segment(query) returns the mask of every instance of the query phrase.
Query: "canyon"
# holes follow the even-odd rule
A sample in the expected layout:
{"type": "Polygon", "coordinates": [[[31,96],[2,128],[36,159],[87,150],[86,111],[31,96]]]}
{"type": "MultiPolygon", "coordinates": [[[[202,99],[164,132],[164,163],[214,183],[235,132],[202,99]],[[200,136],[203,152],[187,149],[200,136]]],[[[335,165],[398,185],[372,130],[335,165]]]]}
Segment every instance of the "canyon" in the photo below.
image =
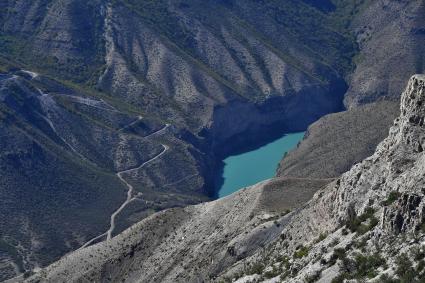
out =
{"type": "MultiPolygon", "coordinates": [[[[74,251],[67,259],[100,251],[93,259],[91,274],[110,258],[121,255],[124,250],[132,254],[130,245],[124,249],[116,238],[140,237],[131,241],[140,246],[141,237],[165,242],[160,249],[176,249],[189,238],[173,229],[193,222],[193,235],[218,232],[211,241],[215,243],[231,238],[221,226],[233,226],[232,236],[247,234],[252,247],[240,252],[244,258],[255,254],[258,248],[275,239],[283,228],[265,221],[298,208],[311,198],[315,192],[373,153],[377,144],[386,136],[389,125],[397,115],[400,95],[411,74],[424,72],[424,6],[423,1],[255,1],[223,0],[194,1],[72,0],[19,0],[0,2],[0,198],[0,281],[17,276],[25,277],[74,251]],[[227,156],[247,151],[267,143],[289,132],[304,131],[309,128],[301,145],[282,160],[275,179],[256,185],[253,190],[243,190],[218,202],[196,205],[211,200],[216,192],[215,178],[227,156]],[[237,203],[250,211],[246,216],[233,211],[237,203]],[[296,201],[289,202],[279,188],[286,188],[296,201]],[[238,226],[231,218],[233,212],[239,221],[249,224],[238,226]],[[274,203],[262,213],[265,200],[274,203]],[[171,225],[154,225],[154,221],[164,221],[171,225]],[[221,215],[219,223],[212,221],[221,215]],[[178,238],[168,238],[177,232],[178,238]]],[[[211,265],[198,276],[219,276],[225,266],[236,261],[220,243],[221,254],[203,254],[224,266],[211,265]]],[[[144,257],[151,267],[166,254],[158,253],[159,260],[149,256],[158,246],[143,247],[144,257]]],[[[179,271],[175,274],[195,280],[192,272],[179,271]]],[[[108,265],[115,278],[124,277],[108,265]]],[[[238,254],[238,248],[230,245],[230,254],[238,254]]]]}
{"type": "Polygon", "coordinates": [[[425,274],[419,260],[424,258],[424,231],[423,198],[425,167],[423,145],[425,141],[425,75],[415,75],[410,79],[402,97],[400,117],[396,117],[387,137],[378,145],[374,153],[355,165],[340,177],[331,179],[280,177],[263,182],[212,202],[157,213],[136,224],[113,239],[70,254],[30,278],[25,282],[205,282],[341,282],[352,279],[364,282],[380,282],[397,278],[411,282],[420,282],[425,274]]]}

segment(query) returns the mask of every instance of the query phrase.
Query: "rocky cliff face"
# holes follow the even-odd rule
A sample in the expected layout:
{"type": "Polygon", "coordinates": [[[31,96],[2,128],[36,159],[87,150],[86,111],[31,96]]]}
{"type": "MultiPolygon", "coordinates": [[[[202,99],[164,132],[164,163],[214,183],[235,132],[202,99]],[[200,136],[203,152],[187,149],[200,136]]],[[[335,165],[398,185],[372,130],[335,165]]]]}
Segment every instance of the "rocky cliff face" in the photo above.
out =
{"type": "Polygon", "coordinates": [[[378,281],[383,280],[401,280],[396,282],[415,282],[422,279],[424,265],[423,228],[425,219],[423,215],[424,161],[425,75],[416,75],[411,78],[402,98],[400,116],[396,119],[388,137],[379,145],[374,154],[356,165],[336,180],[317,192],[309,202],[297,209],[294,200],[287,203],[278,194],[288,195],[296,187],[290,185],[297,181],[306,188],[318,188],[328,182],[308,183],[300,179],[285,179],[269,181],[214,202],[157,214],[129,229],[111,241],[83,249],[66,257],[35,275],[30,281],[57,282],[62,280],[68,282],[80,282],[97,280],[106,282],[120,280],[131,282],[190,282],[238,279],[238,282],[258,281],[283,282],[341,282],[345,279],[378,281]]]}

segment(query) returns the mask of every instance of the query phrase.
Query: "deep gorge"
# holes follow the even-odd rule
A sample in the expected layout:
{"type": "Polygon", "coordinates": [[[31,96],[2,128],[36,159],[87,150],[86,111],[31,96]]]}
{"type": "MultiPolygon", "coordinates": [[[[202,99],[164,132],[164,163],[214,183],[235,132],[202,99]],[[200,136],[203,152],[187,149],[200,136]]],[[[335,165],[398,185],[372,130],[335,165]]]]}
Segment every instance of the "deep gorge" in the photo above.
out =
{"type": "Polygon", "coordinates": [[[205,179],[205,190],[212,199],[217,198],[219,189],[223,183],[223,172],[224,164],[223,160],[230,156],[237,155],[257,149],[282,137],[286,134],[306,131],[309,125],[326,115],[344,110],[343,99],[344,95],[347,90],[347,84],[342,79],[331,82],[326,89],[314,87],[304,89],[298,93],[294,92],[284,96],[272,96],[259,103],[248,101],[238,100],[231,102],[224,107],[216,107],[211,127],[203,130],[199,133],[200,139],[188,134],[182,137],[187,141],[197,146],[202,152],[206,153],[207,159],[204,164],[203,175],[205,179]]]}

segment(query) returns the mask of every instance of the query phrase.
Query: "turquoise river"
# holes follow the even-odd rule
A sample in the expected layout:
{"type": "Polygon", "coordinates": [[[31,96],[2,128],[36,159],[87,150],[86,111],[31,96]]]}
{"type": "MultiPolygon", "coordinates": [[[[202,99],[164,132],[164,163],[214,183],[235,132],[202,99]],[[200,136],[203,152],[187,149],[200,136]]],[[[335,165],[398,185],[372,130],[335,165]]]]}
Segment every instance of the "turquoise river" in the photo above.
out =
{"type": "Polygon", "coordinates": [[[278,165],[285,153],[294,148],[303,137],[305,132],[301,132],[299,133],[295,133],[287,134],[281,138],[254,150],[241,154],[228,157],[224,160],[225,166],[224,164],[223,176],[224,182],[218,193],[218,197],[224,197],[244,187],[249,186],[270,178],[274,176],[278,165]]]}

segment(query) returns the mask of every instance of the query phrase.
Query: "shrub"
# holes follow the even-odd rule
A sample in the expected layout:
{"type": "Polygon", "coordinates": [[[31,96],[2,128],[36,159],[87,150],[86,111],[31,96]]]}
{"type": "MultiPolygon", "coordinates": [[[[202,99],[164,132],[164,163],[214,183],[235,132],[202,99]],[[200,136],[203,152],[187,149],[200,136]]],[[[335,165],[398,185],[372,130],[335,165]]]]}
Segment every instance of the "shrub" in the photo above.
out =
{"type": "Polygon", "coordinates": [[[378,282],[381,283],[400,283],[400,281],[391,277],[387,274],[384,274],[380,276],[378,282]]]}
{"type": "Polygon", "coordinates": [[[362,240],[357,241],[354,243],[354,247],[360,249],[360,250],[365,251],[365,248],[367,244],[368,239],[365,237],[361,239],[362,240]]]}
{"type": "Polygon", "coordinates": [[[369,228],[371,229],[375,227],[379,222],[379,220],[374,216],[372,216],[369,221],[369,228]]]}
{"type": "Polygon", "coordinates": [[[336,248],[338,249],[335,249],[328,263],[330,267],[331,266],[334,265],[338,259],[342,260],[342,259],[346,258],[346,253],[345,249],[340,248],[336,248]]]}
{"type": "Polygon", "coordinates": [[[321,271],[317,271],[313,274],[305,277],[304,282],[307,283],[311,283],[315,282],[319,280],[321,276],[321,271]]]}
{"type": "Polygon", "coordinates": [[[412,263],[407,254],[403,253],[396,259],[397,268],[396,268],[395,272],[398,276],[402,282],[413,282],[413,281],[415,277],[415,271],[412,265],[412,263]]]}
{"type": "Polygon", "coordinates": [[[417,265],[416,268],[417,273],[418,273],[422,272],[425,268],[425,262],[424,260],[420,260],[417,265]]]}
{"type": "Polygon", "coordinates": [[[331,283],[343,283],[345,279],[350,279],[349,274],[347,273],[343,273],[339,275],[333,279],[332,279],[331,283]]]}
{"type": "Polygon", "coordinates": [[[357,269],[356,276],[363,277],[367,276],[368,278],[372,278],[376,276],[377,275],[376,270],[379,267],[386,264],[386,261],[379,254],[375,253],[375,254],[367,256],[366,256],[359,254],[355,257],[355,260],[357,269]]]}
{"type": "MultiPolygon", "coordinates": [[[[371,255],[367,255],[357,254],[353,260],[348,258],[344,256],[342,260],[343,262],[342,273],[331,281],[333,283],[337,283],[344,282],[345,279],[361,279],[366,277],[369,278],[373,278],[377,276],[377,269],[382,266],[386,266],[386,261],[377,253],[371,255]]],[[[342,251],[338,251],[343,255],[342,251]]]]}
{"type": "Polygon", "coordinates": [[[261,274],[263,271],[265,267],[262,263],[258,262],[255,263],[250,267],[246,273],[249,275],[257,274],[261,274]]]}
{"type": "Polygon", "coordinates": [[[388,196],[387,200],[386,200],[382,203],[384,206],[388,206],[395,202],[400,196],[400,193],[396,191],[391,191],[388,196]]]}
{"type": "Polygon", "coordinates": [[[308,255],[309,249],[309,248],[304,246],[300,246],[297,251],[295,251],[293,256],[298,259],[304,257],[308,255]]]}
{"type": "Polygon", "coordinates": [[[424,251],[423,251],[419,248],[415,248],[411,250],[413,257],[413,258],[415,261],[419,261],[425,258],[425,254],[424,251]]]}
{"type": "Polygon", "coordinates": [[[378,224],[378,221],[374,215],[375,211],[372,207],[368,207],[362,215],[354,217],[354,218],[347,221],[346,226],[351,232],[356,232],[360,235],[364,234],[369,231],[373,228],[378,224]],[[365,220],[369,220],[369,224],[364,224],[365,220]]]}
{"type": "Polygon", "coordinates": [[[272,270],[268,271],[264,273],[264,277],[267,279],[273,278],[277,276],[282,273],[281,270],[280,270],[274,266],[273,266],[272,270]]]}
{"type": "Polygon", "coordinates": [[[320,236],[315,240],[315,243],[318,243],[324,240],[325,238],[326,240],[327,235],[322,233],[323,234],[318,235],[320,236]]]}
{"type": "Polygon", "coordinates": [[[334,238],[336,239],[333,239],[331,243],[330,242],[329,246],[332,247],[336,246],[340,242],[338,238],[334,238]]]}

